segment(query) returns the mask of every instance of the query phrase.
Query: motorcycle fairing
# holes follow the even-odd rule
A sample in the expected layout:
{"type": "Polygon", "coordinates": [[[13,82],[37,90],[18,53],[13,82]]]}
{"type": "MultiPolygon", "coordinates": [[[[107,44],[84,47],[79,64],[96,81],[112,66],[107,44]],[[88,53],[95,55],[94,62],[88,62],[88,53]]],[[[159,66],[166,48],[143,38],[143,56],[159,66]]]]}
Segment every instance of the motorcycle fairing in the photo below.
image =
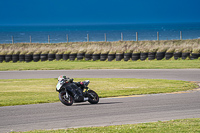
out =
{"type": "Polygon", "coordinates": [[[59,91],[60,91],[60,90],[64,83],[65,84],[66,83],[65,80],[61,80],[60,82],[59,80],[56,86],[56,90],[59,91]]]}

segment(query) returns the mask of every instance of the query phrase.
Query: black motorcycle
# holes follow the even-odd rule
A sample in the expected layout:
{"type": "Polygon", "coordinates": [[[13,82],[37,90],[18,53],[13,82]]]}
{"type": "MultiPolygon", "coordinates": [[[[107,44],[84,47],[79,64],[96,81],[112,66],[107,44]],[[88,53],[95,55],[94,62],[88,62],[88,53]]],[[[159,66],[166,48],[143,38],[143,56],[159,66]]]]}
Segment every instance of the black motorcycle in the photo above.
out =
{"type": "Polygon", "coordinates": [[[68,80],[67,83],[65,79],[61,79],[63,80],[58,80],[57,86],[56,87],[56,91],[60,92],[59,93],[59,98],[62,103],[68,106],[70,106],[75,102],[85,102],[87,101],[92,104],[97,104],[99,101],[99,97],[97,93],[95,91],[91,90],[88,88],[88,84],[91,82],[88,80],[81,82],[73,82],[73,79],[68,80]]]}

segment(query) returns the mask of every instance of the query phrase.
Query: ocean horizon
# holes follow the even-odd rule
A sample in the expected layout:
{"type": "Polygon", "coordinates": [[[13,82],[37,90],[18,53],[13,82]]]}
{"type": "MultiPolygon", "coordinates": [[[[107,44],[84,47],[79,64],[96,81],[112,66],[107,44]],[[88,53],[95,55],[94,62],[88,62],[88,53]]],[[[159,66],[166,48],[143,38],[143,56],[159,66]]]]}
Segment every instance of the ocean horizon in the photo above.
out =
{"type": "Polygon", "coordinates": [[[123,41],[136,41],[136,31],[138,34],[138,41],[147,40],[157,40],[157,32],[159,32],[159,40],[180,40],[180,30],[182,33],[182,40],[191,39],[200,39],[200,23],[165,23],[167,24],[159,23],[154,23],[152,24],[86,24],[80,25],[82,24],[70,25],[14,25],[0,26],[0,43],[3,44],[12,43],[12,36],[15,43],[30,43],[30,35],[31,37],[31,43],[48,43],[48,35],[51,43],[62,43],[67,42],[67,35],[69,42],[87,42],[87,33],[89,36],[89,41],[95,42],[98,41],[105,41],[105,33],[106,35],[107,42],[112,41],[117,41],[121,40],[121,32],[123,35],[123,41]]]}

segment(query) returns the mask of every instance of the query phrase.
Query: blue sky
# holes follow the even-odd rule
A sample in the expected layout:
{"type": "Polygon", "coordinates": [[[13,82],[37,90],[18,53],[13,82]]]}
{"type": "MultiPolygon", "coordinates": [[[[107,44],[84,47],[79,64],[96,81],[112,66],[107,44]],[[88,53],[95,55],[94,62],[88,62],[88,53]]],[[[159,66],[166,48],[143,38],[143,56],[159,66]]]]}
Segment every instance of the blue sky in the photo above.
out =
{"type": "Polygon", "coordinates": [[[109,24],[118,23],[116,24],[125,23],[166,23],[189,22],[200,22],[200,0],[0,0],[0,25],[18,25],[47,24],[51,25],[53,24],[57,25],[78,24],[109,24]]]}

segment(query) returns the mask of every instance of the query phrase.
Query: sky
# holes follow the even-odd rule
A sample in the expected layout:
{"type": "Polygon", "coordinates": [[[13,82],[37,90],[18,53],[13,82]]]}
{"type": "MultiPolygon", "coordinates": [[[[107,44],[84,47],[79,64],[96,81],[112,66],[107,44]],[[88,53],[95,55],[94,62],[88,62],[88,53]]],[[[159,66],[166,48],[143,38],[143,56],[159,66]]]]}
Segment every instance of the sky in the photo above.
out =
{"type": "Polygon", "coordinates": [[[0,0],[0,25],[63,25],[86,24],[125,24],[156,23],[177,23],[196,22],[200,22],[200,0],[0,0]]]}

